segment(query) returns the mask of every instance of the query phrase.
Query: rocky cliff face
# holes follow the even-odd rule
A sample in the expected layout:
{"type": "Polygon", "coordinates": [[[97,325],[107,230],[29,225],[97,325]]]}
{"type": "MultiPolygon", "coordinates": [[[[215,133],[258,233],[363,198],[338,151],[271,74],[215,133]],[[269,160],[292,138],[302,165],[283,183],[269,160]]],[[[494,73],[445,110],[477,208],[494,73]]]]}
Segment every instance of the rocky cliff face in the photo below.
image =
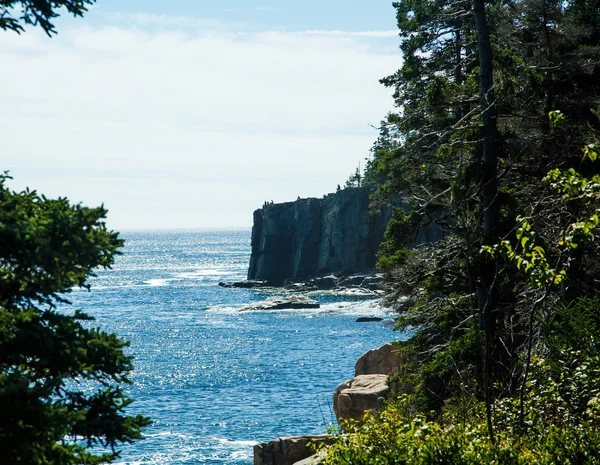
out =
{"type": "Polygon", "coordinates": [[[362,188],[351,188],[328,195],[321,199],[313,198],[302,199],[292,202],[266,205],[254,212],[252,235],[252,251],[247,279],[265,280],[277,286],[287,279],[301,279],[329,273],[349,274],[375,268],[376,259],[375,255],[390,217],[390,210],[386,208],[376,215],[369,215],[369,190],[362,188]]]}
{"type": "MultiPolygon", "coordinates": [[[[280,285],[287,279],[302,279],[332,273],[346,275],[375,269],[377,250],[383,239],[385,229],[391,217],[391,208],[385,207],[376,215],[369,215],[369,190],[365,188],[348,188],[328,195],[321,199],[309,198],[278,204],[268,204],[253,213],[252,250],[247,279],[268,281],[272,285],[280,285]]],[[[441,230],[430,227],[421,231],[412,246],[437,240],[442,236],[441,230]]]]}

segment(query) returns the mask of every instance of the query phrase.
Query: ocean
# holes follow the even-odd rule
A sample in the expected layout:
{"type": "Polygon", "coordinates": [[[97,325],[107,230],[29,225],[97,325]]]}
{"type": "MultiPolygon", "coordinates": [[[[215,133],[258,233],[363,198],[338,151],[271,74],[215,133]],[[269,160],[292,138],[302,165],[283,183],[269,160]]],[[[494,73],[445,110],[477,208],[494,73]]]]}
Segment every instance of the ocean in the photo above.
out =
{"type": "Polygon", "coordinates": [[[96,318],[96,324],[106,331],[114,332],[131,342],[130,353],[135,354],[134,384],[126,389],[135,401],[129,408],[130,413],[150,416],[154,423],[145,430],[145,440],[122,446],[121,457],[114,463],[132,465],[251,464],[253,444],[288,435],[324,434],[335,421],[331,398],[334,389],[342,381],[353,378],[355,360],[366,351],[403,336],[380,322],[356,323],[358,316],[380,316],[390,320],[392,315],[375,300],[327,293],[310,294],[321,303],[321,309],[278,311],[239,312],[244,305],[271,296],[276,291],[222,288],[217,282],[245,279],[250,253],[250,229],[223,230],[126,231],[120,235],[127,242],[113,269],[99,271],[91,281],[92,291],[78,290],[69,295],[73,305],[96,318]]]}

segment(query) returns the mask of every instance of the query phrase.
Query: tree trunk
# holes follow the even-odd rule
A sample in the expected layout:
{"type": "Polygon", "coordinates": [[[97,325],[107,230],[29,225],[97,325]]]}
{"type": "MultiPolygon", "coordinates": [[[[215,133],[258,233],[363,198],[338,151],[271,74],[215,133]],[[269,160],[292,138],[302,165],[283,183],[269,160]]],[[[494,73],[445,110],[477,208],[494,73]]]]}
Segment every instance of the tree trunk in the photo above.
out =
{"type": "MultiPolygon", "coordinates": [[[[478,50],[480,70],[480,103],[482,108],[483,134],[482,194],[484,213],[484,243],[489,245],[497,243],[499,221],[499,208],[497,178],[497,157],[499,141],[497,123],[497,110],[495,104],[495,95],[493,85],[493,57],[490,39],[490,33],[483,0],[473,0],[473,11],[478,40],[478,50]]],[[[496,328],[496,301],[494,281],[496,276],[495,261],[481,257],[480,278],[478,293],[478,309],[485,336],[485,346],[483,350],[483,384],[486,407],[487,422],[490,439],[494,443],[494,435],[491,414],[491,396],[490,387],[492,375],[492,359],[496,328]]]]}

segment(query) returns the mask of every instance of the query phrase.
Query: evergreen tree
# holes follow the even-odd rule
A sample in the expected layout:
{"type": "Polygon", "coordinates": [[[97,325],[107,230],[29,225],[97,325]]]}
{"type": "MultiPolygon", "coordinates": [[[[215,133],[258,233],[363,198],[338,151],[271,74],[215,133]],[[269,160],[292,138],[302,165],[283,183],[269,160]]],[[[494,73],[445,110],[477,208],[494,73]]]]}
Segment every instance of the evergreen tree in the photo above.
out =
{"type": "Polygon", "coordinates": [[[141,438],[141,429],[150,423],[147,417],[125,415],[124,410],[131,402],[120,386],[129,383],[129,374],[132,369],[132,357],[123,352],[128,343],[114,335],[92,327],[93,318],[79,311],[69,312],[67,294],[75,287],[89,288],[88,279],[97,267],[109,268],[123,243],[116,233],[107,230],[103,221],[107,211],[101,207],[92,209],[71,204],[64,198],[53,200],[39,195],[34,191],[14,192],[5,187],[6,175],[0,177],[0,412],[0,453],[3,463],[14,465],[62,465],[74,463],[96,464],[110,462],[118,456],[117,445],[141,438]],[[95,450],[87,449],[93,446],[101,446],[95,450]]]}
{"type": "Polygon", "coordinates": [[[345,184],[345,188],[360,187],[361,187],[363,178],[363,176],[360,169],[360,166],[358,166],[355,171],[347,180],[345,184]]]}

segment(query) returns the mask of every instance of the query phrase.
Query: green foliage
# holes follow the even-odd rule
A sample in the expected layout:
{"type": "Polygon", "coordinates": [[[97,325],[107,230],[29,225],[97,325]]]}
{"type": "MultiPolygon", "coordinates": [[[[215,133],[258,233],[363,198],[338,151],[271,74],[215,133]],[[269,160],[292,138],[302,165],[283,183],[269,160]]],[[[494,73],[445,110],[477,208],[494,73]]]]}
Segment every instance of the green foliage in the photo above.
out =
{"type": "Polygon", "coordinates": [[[507,397],[495,403],[494,412],[497,426],[495,443],[490,442],[484,417],[482,403],[473,396],[458,396],[443,406],[444,415],[436,421],[428,421],[422,416],[411,413],[411,398],[405,395],[390,403],[378,417],[368,416],[363,426],[357,426],[330,448],[323,463],[327,465],[383,464],[430,465],[442,463],[466,465],[485,464],[534,464],[547,465],[559,463],[588,464],[600,464],[600,359],[597,354],[586,354],[581,351],[571,350],[558,353],[556,358],[536,358],[532,366],[532,375],[527,387],[525,402],[527,413],[527,429],[523,430],[519,421],[519,403],[517,398],[507,397]]]}
{"type": "MultiPolygon", "coordinates": [[[[389,406],[378,418],[368,417],[365,424],[346,436],[339,438],[337,443],[331,447],[322,463],[326,465],[366,465],[377,464],[400,465],[427,465],[442,464],[465,465],[530,465],[547,465],[559,463],[588,464],[600,464],[600,432],[583,424],[576,424],[556,426],[550,425],[540,430],[523,435],[507,430],[499,434],[496,444],[490,443],[481,414],[477,414],[476,401],[472,402],[474,408],[468,422],[464,425],[455,421],[446,426],[436,422],[427,422],[423,417],[408,418],[401,400],[389,406]]],[[[497,413],[501,415],[507,413],[500,407],[497,413]]]]}
{"type": "Polygon", "coordinates": [[[368,169],[378,184],[377,200],[383,202],[401,195],[411,210],[395,212],[378,255],[378,265],[385,270],[392,288],[387,301],[399,311],[398,329],[410,331],[411,338],[398,344],[406,361],[394,380],[407,405],[387,426],[386,415],[339,443],[339,463],[599,463],[596,409],[598,402],[597,305],[593,300],[600,277],[600,244],[598,237],[600,179],[597,166],[599,125],[597,108],[600,91],[600,25],[597,0],[539,2],[526,0],[507,3],[402,0],[395,2],[403,59],[402,68],[381,82],[394,90],[395,111],[387,116],[384,141],[394,142],[379,150],[368,169]],[[481,31],[474,19],[475,6],[484,10],[490,34],[494,73],[490,77],[497,100],[480,98],[480,72],[491,69],[481,57],[481,31]],[[447,234],[441,241],[407,252],[404,245],[431,222],[442,223],[447,234]],[[410,431],[421,428],[409,423],[415,416],[429,420],[427,433],[416,438],[410,431]],[[483,160],[492,145],[498,154],[492,170],[483,160]],[[492,196],[499,213],[490,232],[490,208],[492,196]],[[489,114],[497,123],[498,132],[489,143],[489,114]],[[497,194],[490,196],[490,184],[498,184],[497,194]]]}
{"type": "Polygon", "coordinates": [[[88,279],[97,267],[109,268],[123,243],[116,233],[107,230],[103,221],[107,212],[103,207],[91,208],[70,204],[66,198],[48,199],[33,191],[15,192],[6,188],[6,176],[0,176],[0,412],[0,449],[4,463],[17,464],[61,465],[69,463],[96,464],[110,462],[118,456],[117,445],[141,438],[141,430],[150,420],[142,416],[127,416],[124,411],[131,401],[120,386],[130,383],[129,374],[132,369],[132,357],[123,353],[129,342],[90,326],[93,318],[79,311],[67,313],[67,294],[75,287],[89,288],[88,279]],[[107,448],[106,452],[88,450],[92,445],[107,448]]]}
{"type": "Polygon", "coordinates": [[[377,268],[387,272],[400,264],[404,263],[405,259],[411,252],[406,249],[406,245],[414,240],[415,224],[420,222],[420,216],[414,212],[407,213],[402,207],[392,207],[392,217],[389,223],[384,236],[384,240],[380,246],[378,254],[378,259],[377,268]]]}
{"type": "Polygon", "coordinates": [[[560,110],[554,110],[549,112],[549,118],[550,124],[554,127],[558,127],[564,120],[564,116],[560,110]]]}
{"type": "Polygon", "coordinates": [[[483,176],[484,114],[488,113],[480,98],[480,53],[472,2],[403,0],[395,2],[403,61],[401,69],[381,81],[394,91],[395,110],[386,117],[384,141],[393,141],[378,152],[371,166],[378,179],[377,199],[381,202],[402,195],[411,212],[395,213],[378,254],[378,266],[385,271],[392,288],[388,301],[401,313],[399,328],[410,329],[413,336],[402,345],[409,362],[397,381],[405,393],[416,394],[415,405],[430,419],[430,407],[438,408],[458,395],[463,384],[478,398],[519,396],[523,378],[527,378],[528,354],[538,350],[542,335],[540,315],[551,318],[555,309],[582,296],[595,294],[600,273],[600,244],[597,240],[599,169],[592,163],[597,157],[595,108],[600,89],[600,23],[580,13],[593,11],[597,0],[570,2],[520,0],[509,4],[484,2],[494,65],[493,84],[498,134],[493,141],[498,153],[496,177],[499,218],[491,240],[483,222],[490,209],[482,207],[488,182],[483,176]],[[438,243],[408,252],[402,250],[427,224],[442,224],[447,235],[438,243]]]}
{"type": "MultiPolygon", "coordinates": [[[[559,285],[566,277],[566,269],[560,269],[551,265],[545,249],[541,246],[536,244],[536,232],[531,230],[531,226],[527,220],[519,217],[516,218],[519,225],[516,234],[517,243],[514,249],[509,240],[504,240],[493,246],[483,246],[481,251],[494,257],[497,254],[514,263],[518,269],[523,271],[529,278],[530,283],[532,287],[537,288],[548,285],[559,285]]],[[[570,241],[568,246],[574,248],[578,245],[573,241],[570,241]]],[[[562,241],[559,245],[566,243],[562,241]]]]}
{"type": "Polygon", "coordinates": [[[382,121],[379,130],[379,136],[373,145],[370,150],[370,157],[367,159],[364,172],[363,185],[367,187],[375,188],[386,182],[386,170],[383,160],[398,146],[398,142],[393,139],[393,134],[387,121],[382,121]]]}
{"type": "MultiPolygon", "coordinates": [[[[404,395],[388,403],[386,409],[377,417],[369,416],[363,426],[356,426],[345,436],[341,436],[327,454],[324,464],[339,465],[383,463],[387,464],[426,465],[442,463],[455,464],[542,464],[547,465],[559,463],[600,464],[600,358],[597,353],[597,341],[600,328],[600,300],[585,298],[556,309],[551,318],[544,322],[544,357],[536,356],[532,362],[531,375],[527,383],[524,399],[526,416],[525,429],[520,423],[520,406],[518,397],[505,397],[495,402],[496,443],[490,442],[484,417],[482,402],[462,385],[463,391],[443,404],[435,421],[428,421],[421,415],[415,413],[413,395],[404,395]]],[[[449,365],[464,366],[459,360],[448,364],[428,367],[432,372],[436,369],[443,370],[449,365]]]]}
{"type": "Polygon", "coordinates": [[[593,356],[597,349],[597,338],[600,333],[600,301],[597,296],[579,298],[567,304],[560,304],[555,307],[551,316],[547,316],[543,321],[544,346],[550,351],[549,358],[560,358],[565,351],[574,350],[583,352],[587,356],[593,356]]]}
{"type": "MultiPolygon", "coordinates": [[[[508,239],[492,246],[484,245],[481,251],[492,256],[499,255],[513,263],[528,276],[531,286],[536,288],[561,284],[566,279],[569,262],[561,257],[568,257],[570,252],[593,239],[594,229],[599,225],[600,201],[600,176],[596,175],[588,179],[573,169],[562,170],[555,168],[543,178],[542,183],[549,187],[555,196],[566,204],[577,202],[588,208],[582,212],[588,216],[578,221],[569,223],[559,234],[559,238],[555,241],[556,245],[551,247],[542,246],[549,241],[539,241],[528,220],[519,216],[516,218],[517,226],[515,247],[508,239]]],[[[550,111],[549,115],[550,123],[555,127],[564,122],[564,117],[560,111],[550,111]]],[[[584,160],[596,161],[597,155],[594,150],[595,144],[584,145],[584,160]]]]}
{"type": "Polygon", "coordinates": [[[53,22],[59,15],[59,11],[62,7],[70,14],[77,17],[82,17],[87,10],[87,7],[93,5],[96,0],[0,0],[0,29],[5,30],[11,30],[21,34],[25,25],[40,26],[49,37],[56,32],[53,22]]]}
{"type": "Polygon", "coordinates": [[[360,169],[360,165],[359,167],[357,167],[355,171],[347,180],[345,184],[345,188],[360,187],[361,187],[362,183],[363,176],[360,169]]]}

